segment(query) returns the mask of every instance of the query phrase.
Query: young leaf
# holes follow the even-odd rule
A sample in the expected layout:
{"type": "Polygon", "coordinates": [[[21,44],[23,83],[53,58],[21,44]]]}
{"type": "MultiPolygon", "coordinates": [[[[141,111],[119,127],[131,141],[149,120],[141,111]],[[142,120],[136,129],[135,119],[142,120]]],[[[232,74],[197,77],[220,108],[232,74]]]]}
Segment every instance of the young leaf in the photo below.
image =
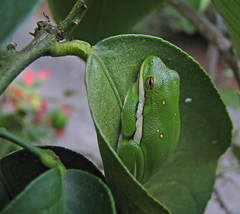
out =
{"type": "Polygon", "coordinates": [[[1,0],[0,3],[1,7],[0,8],[0,21],[1,25],[0,36],[0,48],[6,43],[9,38],[14,32],[21,23],[35,10],[41,1],[42,0],[20,0],[22,1],[16,0],[1,0]]]}
{"type": "MultiPolygon", "coordinates": [[[[134,25],[141,19],[149,13],[158,7],[164,0],[130,0],[115,1],[109,0],[96,0],[98,1],[93,1],[85,16],[75,31],[74,30],[73,37],[76,39],[80,39],[88,42],[94,44],[100,40],[109,36],[129,32],[134,25]]],[[[58,23],[65,18],[72,8],[76,0],[48,0],[48,3],[54,18],[54,20],[58,23]]]]}
{"type": "Polygon", "coordinates": [[[99,144],[104,166],[106,178],[120,209],[132,213],[167,213],[166,205],[174,214],[187,213],[198,214],[203,213],[207,203],[211,196],[215,179],[215,172],[218,159],[230,144],[232,125],[228,114],[220,96],[206,72],[202,69],[198,63],[181,50],[160,38],[141,35],[121,35],[106,39],[96,44],[87,61],[86,72],[86,82],[89,104],[94,122],[99,135],[99,144]],[[137,77],[142,61],[149,55],[159,56],[168,67],[178,72],[180,76],[180,110],[181,128],[179,141],[176,150],[163,167],[147,182],[141,185],[130,175],[117,156],[117,145],[120,128],[120,120],[122,104],[128,90],[137,77]]]}

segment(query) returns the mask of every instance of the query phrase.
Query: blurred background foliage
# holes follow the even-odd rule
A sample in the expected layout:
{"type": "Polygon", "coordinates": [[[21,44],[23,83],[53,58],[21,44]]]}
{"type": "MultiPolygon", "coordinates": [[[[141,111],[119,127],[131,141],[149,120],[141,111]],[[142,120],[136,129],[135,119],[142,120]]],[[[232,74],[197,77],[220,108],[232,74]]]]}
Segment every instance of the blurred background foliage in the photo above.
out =
{"type": "MultiPolygon", "coordinates": [[[[30,142],[40,144],[47,138],[53,143],[60,137],[64,135],[64,131],[68,118],[71,114],[71,107],[63,103],[61,107],[59,102],[57,107],[49,109],[47,101],[42,97],[40,88],[44,81],[50,78],[50,70],[42,70],[37,72],[37,73],[31,70],[26,70],[22,76],[22,78],[19,78],[10,85],[0,98],[0,126],[5,128],[12,133],[30,142]]],[[[10,152],[19,148],[17,145],[4,142],[6,140],[0,139],[1,143],[0,158],[10,152]]]]}

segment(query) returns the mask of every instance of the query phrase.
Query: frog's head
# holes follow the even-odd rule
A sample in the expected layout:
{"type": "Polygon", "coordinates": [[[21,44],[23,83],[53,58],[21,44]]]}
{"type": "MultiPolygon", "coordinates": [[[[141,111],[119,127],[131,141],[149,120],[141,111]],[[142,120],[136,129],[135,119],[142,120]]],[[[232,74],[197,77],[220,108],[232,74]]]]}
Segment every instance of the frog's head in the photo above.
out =
{"type": "Polygon", "coordinates": [[[153,56],[148,56],[142,64],[141,70],[139,78],[139,90],[142,94],[143,98],[145,98],[145,104],[150,105],[154,102],[155,105],[159,106],[168,104],[178,101],[179,97],[179,87],[180,81],[179,76],[177,72],[168,68],[159,57],[153,56]]]}

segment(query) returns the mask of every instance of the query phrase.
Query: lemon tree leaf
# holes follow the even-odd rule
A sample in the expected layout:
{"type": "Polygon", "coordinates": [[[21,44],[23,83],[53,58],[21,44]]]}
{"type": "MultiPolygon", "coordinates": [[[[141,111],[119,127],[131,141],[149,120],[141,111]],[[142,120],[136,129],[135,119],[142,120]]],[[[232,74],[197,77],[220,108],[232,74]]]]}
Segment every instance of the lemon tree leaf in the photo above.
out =
{"type": "Polygon", "coordinates": [[[218,159],[225,151],[230,144],[232,124],[224,104],[218,92],[207,73],[203,70],[197,62],[177,47],[159,38],[141,35],[121,35],[108,38],[97,43],[93,48],[87,60],[86,73],[86,84],[90,109],[98,134],[100,151],[102,156],[106,179],[116,200],[117,205],[122,212],[135,213],[169,213],[168,209],[173,213],[190,213],[202,214],[211,195],[215,179],[215,175],[218,159]],[[179,141],[175,151],[153,177],[144,184],[138,183],[121,162],[117,154],[117,144],[120,131],[120,122],[122,103],[130,86],[135,82],[142,62],[149,55],[159,56],[168,67],[178,72],[180,76],[180,108],[181,128],[179,141]]]}
{"type": "MultiPolygon", "coordinates": [[[[123,33],[128,33],[137,22],[149,13],[158,7],[165,0],[130,0],[132,1],[124,0],[120,1],[104,0],[98,0],[92,2],[86,14],[77,28],[73,33],[73,37],[76,39],[80,39],[88,42],[94,44],[100,40],[106,38],[106,37],[123,33]]],[[[48,3],[54,18],[57,23],[65,18],[72,8],[76,0],[48,0],[48,3]]]]}

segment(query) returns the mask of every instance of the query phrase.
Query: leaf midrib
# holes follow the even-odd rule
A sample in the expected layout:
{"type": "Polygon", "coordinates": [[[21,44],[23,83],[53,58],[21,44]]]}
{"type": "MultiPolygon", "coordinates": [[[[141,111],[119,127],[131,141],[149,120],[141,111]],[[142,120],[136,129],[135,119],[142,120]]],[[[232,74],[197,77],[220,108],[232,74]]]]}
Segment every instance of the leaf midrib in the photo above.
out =
{"type": "Polygon", "coordinates": [[[108,71],[108,70],[105,65],[104,63],[97,54],[93,51],[91,53],[93,57],[97,58],[96,59],[101,65],[103,69],[103,72],[107,79],[113,91],[117,101],[120,109],[121,109],[123,104],[122,103],[120,96],[116,87],[113,80],[112,80],[111,76],[108,71]]]}

